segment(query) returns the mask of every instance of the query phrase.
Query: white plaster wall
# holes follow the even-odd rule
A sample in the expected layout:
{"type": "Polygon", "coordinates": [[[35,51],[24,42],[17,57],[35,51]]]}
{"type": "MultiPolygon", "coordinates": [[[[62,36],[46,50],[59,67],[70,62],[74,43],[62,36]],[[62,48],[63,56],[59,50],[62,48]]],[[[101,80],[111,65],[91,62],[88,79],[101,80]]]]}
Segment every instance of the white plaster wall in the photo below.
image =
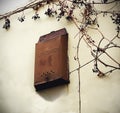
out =
{"type": "MultiPolygon", "coordinates": [[[[65,27],[69,34],[69,52],[68,50],[69,57],[70,71],[77,67],[77,62],[74,61],[75,52],[76,49],[74,48],[78,40],[73,38],[78,31],[74,24],[72,24],[63,19],[59,22],[53,18],[49,18],[44,15],[45,7],[39,11],[41,18],[42,19],[35,21],[30,18],[34,15],[34,11],[30,10],[25,11],[26,18],[24,23],[20,23],[17,19],[22,13],[14,15],[10,17],[11,23],[11,28],[7,31],[1,28],[4,24],[4,20],[0,20],[0,113],[78,113],[78,76],[76,71],[70,75],[70,84],[57,87],[45,90],[38,93],[35,90],[33,85],[34,83],[34,76],[35,44],[38,40],[40,36],[48,33],[52,31],[60,29],[65,27]]],[[[120,72],[117,71],[108,76],[104,78],[98,78],[91,70],[92,63],[81,69],[81,109],[82,113],[120,113],[120,76],[120,72]]],[[[103,26],[99,28],[110,38],[115,35],[114,30],[115,26],[111,22],[109,18],[104,19],[101,15],[99,22],[103,26]]],[[[82,41],[80,48],[80,53],[81,65],[93,58],[90,55],[89,49],[86,44],[82,41]]],[[[95,39],[99,38],[99,34],[93,30],[89,32],[95,39]]],[[[120,51],[112,53],[119,61],[120,56],[120,51]]],[[[104,57],[105,60],[110,61],[104,57]]],[[[117,43],[120,43],[119,39],[117,43]]]]}

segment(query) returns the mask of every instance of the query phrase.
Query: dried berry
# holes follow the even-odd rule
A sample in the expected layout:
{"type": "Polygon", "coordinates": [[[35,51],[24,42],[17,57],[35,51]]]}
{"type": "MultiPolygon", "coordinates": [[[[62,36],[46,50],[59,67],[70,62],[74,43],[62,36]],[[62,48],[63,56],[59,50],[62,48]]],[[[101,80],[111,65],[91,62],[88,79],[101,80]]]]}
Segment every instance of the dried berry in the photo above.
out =
{"type": "Polygon", "coordinates": [[[25,20],[25,16],[21,16],[23,17],[18,17],[18,19],[21,23],[22,22],[25,20]]]}
{"type": "Polygon", "coordinates": [[[107,3],[109,1],[107,0],[103,0],[103,3],[107,3]]]}
{"type": "Polygon", "coordinates": [[[46,12],[44,13],[50,17],[52,16],[52,17],[56,15],[57,13],[56,9],[54,12],[52,8],[48,8],[46,12]]]}
{"type": "Polygon", "coordinates": [[[91,70],[95,73],[98,73],[99,72],[97,68],[95,68],[91,70]]]}
{"type": "Polygon", "coordinates": [[[7,17],[5,20],[5,24],[3,26],[4,29],[8,30],[10,27],[10,21],[7,17]]]}
{"type": "Polygon", "coordinates": [[[102,72],[100,70],[97,76],[102,77],[106,75],[102,72]]]}
{"type": "Polygon", "coordinates": [[[36,13],[32,18],[32,19],[36,20],[40,18],[39,14],[36,13]]]}
{"type": "Polygon", "coordinates": [[[120,14],[115,14],[111,16],[111,19],[114,21],[112,22],[118,25],[120,25],[120,14]]]}
{"type": "Polygon", "coordinates": [[[67,16],[66,18],[69,22],[70,21],[73,19],[71,16],[67,16]]]}

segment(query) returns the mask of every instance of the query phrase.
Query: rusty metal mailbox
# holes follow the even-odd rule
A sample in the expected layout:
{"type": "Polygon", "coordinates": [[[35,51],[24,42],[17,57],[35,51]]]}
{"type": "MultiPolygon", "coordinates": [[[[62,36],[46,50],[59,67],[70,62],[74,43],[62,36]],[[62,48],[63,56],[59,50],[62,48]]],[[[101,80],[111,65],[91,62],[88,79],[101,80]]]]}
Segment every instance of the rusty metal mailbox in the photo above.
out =
{"type": "Polygon", "coordinates": [[[45,89],[51,87],[62,84],[69,83],[69,78],[68,61],[67,51],[68,49],[68,35],[65,29],[61,29],[57,31],[54,31],[46,35],[40,37],[40,38],[37,44],[36,43],[35,58],[35,72],[34,81],[34,85],[37,91],[38,90],[45,89]]]}

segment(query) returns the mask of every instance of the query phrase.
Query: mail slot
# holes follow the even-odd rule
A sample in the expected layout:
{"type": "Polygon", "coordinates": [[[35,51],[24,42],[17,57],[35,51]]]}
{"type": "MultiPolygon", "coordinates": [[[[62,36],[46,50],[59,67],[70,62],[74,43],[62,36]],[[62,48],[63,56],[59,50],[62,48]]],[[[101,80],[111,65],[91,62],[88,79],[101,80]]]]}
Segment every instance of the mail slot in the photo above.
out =
{"type": "Polygon", "coordinates": [[[68,57],[68,53],[67,55],[68,49],[68,35],[66,31],[66,29],[61,29],[57,31],[54,31],[46,35],[40,37],[40,38],[37,44],[36,43],[35,54],[35,72],[34,81],[34,85],[37,91],[38,90],[45,89],[50,87],[57,86],[57,85],[69,83],[69,72],[68,57]]]}

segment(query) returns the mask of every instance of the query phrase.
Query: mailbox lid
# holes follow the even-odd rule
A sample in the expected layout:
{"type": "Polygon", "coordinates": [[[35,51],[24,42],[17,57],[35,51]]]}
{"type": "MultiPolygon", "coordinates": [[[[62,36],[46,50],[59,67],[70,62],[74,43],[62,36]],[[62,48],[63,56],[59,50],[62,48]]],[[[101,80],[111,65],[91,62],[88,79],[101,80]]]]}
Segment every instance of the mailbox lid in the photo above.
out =
{"type": "Polygon", "coordinates": [[[38,42],[43,42],[57,37],[62,36],[67,36],[68,34],[65,28],[55,31],[52,31],[51,33],[44,35],[40,37],[38,42]]]}

